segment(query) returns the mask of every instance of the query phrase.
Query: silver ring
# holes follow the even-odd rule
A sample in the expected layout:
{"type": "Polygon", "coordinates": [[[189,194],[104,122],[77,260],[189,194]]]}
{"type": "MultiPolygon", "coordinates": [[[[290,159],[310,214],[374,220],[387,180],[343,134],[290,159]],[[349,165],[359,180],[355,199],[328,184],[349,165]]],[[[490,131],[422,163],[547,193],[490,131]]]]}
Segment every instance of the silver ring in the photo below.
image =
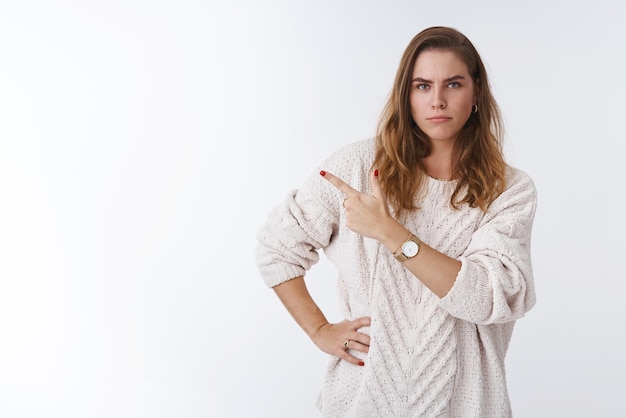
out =
{"type": "Polygon", "coordinates": [[[349,349],[349,342],[352,340],[346,340],[346,342],[344,344],[345,349],[349,349]]]}

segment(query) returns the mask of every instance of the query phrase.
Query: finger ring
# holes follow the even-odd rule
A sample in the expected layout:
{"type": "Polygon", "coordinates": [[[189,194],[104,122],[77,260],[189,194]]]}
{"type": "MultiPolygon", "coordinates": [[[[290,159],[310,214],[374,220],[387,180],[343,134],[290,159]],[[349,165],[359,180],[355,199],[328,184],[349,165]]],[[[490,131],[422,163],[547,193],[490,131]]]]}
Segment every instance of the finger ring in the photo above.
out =
{"type": "Polygon", "coordinates": [[[352,340],[346,340],[345,344],[344,342],[344,347],[347,349],[349,349],[349,342],[352,340]]]}
{"type": "Polygon", "coordinates": [[[343,200],[342,205],[345,209],[346,208],[345,203],[347,200],[347,198],[343,200]]]}

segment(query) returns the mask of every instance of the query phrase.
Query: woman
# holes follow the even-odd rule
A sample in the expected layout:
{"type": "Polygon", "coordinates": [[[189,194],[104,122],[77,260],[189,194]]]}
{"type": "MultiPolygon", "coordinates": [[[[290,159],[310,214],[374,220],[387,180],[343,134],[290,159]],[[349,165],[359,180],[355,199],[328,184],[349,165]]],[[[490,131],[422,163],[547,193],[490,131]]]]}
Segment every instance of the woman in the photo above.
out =
{"type": "Polygon", "coordinates": [[[328,158],[317,173],[273,212],[259,233],[258,264],[263,278],[275,291],[292,316],[320,349],[331,355],[318,405],[325,417],[506,417],[512,415],[505,380],[505,356],[514,325],[535,303],[530,253],[531,230],[536,206],[536,190],[528,175],[506,164],[502,155],[499,111],[490,91],[486,71],[478,53],[466,37],[452,28],[432,27],[416,35],[404,52],[392,91],[380,121],[377,138],[347,145],[328,158]],[[318,249],[322,249],[339,270],[338,291],[344,322],[329,323],[307,291],[303,275],[318,259],[318,249]]]}

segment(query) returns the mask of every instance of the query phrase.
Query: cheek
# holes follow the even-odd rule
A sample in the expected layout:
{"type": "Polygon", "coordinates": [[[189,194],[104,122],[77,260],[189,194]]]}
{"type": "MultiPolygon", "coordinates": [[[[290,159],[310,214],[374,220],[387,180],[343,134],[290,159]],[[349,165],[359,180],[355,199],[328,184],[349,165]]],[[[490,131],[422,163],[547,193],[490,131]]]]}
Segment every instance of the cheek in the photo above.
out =
{"type": "Polygon", "coordinates": [[[424,100],[420,101],[420,97],[415,94],[410,97],[410,101],[411,113],[414,119],[418,118],[420,114],[424,113],[424,106],[423,101],[424,100]]]}
{"type": "Polygon", "coordinates": [[[471,96],[467,97],[461,97],[458,99],[454,105],[457,110],[457,112],[461,115],[469,117],[471,113],[473,104],[473,100],[471,96]]]}

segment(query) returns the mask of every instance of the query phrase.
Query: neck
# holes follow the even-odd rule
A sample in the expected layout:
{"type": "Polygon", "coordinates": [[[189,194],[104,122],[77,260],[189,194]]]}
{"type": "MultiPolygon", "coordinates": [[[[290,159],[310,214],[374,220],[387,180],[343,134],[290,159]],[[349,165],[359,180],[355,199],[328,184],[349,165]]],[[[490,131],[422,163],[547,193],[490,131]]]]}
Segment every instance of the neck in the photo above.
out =
{"type": "Polygon", "coordinates": [[[432,152],[422,160],[427,174],[435,179],[444,180],[451,180],[453,176],[453,167],[452,163],[453,147],[433,147],[432,152]]]}

